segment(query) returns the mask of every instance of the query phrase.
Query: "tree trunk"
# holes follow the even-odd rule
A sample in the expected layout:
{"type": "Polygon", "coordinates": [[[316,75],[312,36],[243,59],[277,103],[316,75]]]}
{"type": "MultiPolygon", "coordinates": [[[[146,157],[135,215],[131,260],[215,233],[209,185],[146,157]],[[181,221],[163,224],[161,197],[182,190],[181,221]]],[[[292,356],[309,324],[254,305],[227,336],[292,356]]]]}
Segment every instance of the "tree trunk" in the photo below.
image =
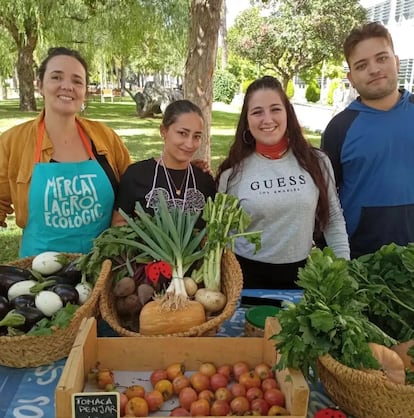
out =
{"type": "Polygon", "coordinates": [[[202,144],[195,157],[203,159],[210,162],[210,136],[212,105],[213,91],[213,77],[216,61],[221,9],[223,0],[191,0],[191,19],[189,37],[188,53],[185,70],[184,89],[184,97],[194,102],[201,108],[205,119],[204,136],[202,144]]]}
{"type": "Polygon", "coordinates": [[[220,25],[220,30],[222,45],[221,67],[222,70],[225,70],[227,66],[228,62],[228,58],[227,37],[227,25],[226,21],[227,15],[226,4],[226,0],[224,0],[222,4],[221,20],[220,25]]]}
{"type": "Polygon", "coordinates": [[[17,66],[16,64],[19,83],[20,110],[25,111],[36,111],[37,109],[34,93],[34,82],[35,78],[33,69],[34,65],[33,52],[37,43],[37,32],[35,31],[28,34],[18,33],[16,29],[16,36],[14,36],[18,50],[17,66]]]}

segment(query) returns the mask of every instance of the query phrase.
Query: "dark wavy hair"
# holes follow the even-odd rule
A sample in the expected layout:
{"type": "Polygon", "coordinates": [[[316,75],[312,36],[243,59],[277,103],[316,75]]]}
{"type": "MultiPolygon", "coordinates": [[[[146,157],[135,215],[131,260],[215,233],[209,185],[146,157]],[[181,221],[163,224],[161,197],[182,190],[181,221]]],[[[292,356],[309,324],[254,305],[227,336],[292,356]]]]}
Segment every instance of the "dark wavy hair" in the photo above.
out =
{"type": "Polygon", "coordinates": [[[253,94],[259,90],[273,90],[279,94],[286,110],[287,118],[287,130],[286,134],[289,139],[289,146],[298,161],[299,165],[310,174],[319,191],[319,197],[316,214],[317,226],[322,231],[328,222],[329,214],[329,208],[327,188],[327,184],[321,166],[322,162],[317,150],[306,140],[304,136],[293,107],[288,98],[280,82],[275,78],[271,76],[266,76],[257,79],[248,86],[244,99],[236,131],[234,140],[230,148],[228,155],[220,165],[217,172],[216,181],[218,182],[221,174],[227,169],[232,168],[233,170],[229,180],[234,179],[241,170],[241,164],[243,160],[254,152],[256,146],[254,137],[251,134],[248,127],[247,117],[250,99],[253,94]]]}
{"type": "Polygon", "coordinates": [[[69,56],[74,58],[79,61],[85,70],[86,78],[86,89],[89,83],[89,76],[88,65],[86,61],[80,54],[78,51],[64,47],[54,47],[49,49],[47,55],[41,63],[38,70],[38,77],[41,82],[43,82],[44,77],[46,70],[48,64],[51,59],[57,56],[69,56]]]}

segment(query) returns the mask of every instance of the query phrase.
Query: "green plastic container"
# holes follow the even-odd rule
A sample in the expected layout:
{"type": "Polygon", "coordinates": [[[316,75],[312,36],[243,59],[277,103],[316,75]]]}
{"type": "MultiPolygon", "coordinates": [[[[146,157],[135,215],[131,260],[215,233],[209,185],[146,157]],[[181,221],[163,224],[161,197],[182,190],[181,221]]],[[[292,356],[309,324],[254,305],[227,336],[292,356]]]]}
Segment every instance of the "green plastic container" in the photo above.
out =
{"type": "Polygon", "coordinates": [[[264,331],[265,321],[268,316],[273,317],[277,315],[281,308],[273,306],[263,305],[248,308],[245,314],[245,330],[246,336],[256,337],[261,337],[264,335],[264,331]]]}

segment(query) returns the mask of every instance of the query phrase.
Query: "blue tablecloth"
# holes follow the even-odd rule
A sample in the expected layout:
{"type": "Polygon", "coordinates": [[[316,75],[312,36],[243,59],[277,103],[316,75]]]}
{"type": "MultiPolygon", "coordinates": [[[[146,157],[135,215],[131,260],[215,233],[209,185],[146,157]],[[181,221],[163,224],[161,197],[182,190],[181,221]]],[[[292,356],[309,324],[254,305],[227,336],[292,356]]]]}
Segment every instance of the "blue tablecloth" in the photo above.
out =
{"type": "MultiPolygon", "coordinates": [[[[54,414],[54,391],[62,372],[65,362],[65,358],[51,364],[35,368],[18,369],[0,366],[0,418],[52,418],[54,414]]],[[[222,325],[218,331],[217,336],[235,337],[244,335],[244,323],[245,307],[239,306],[232,317],[222,325]]],[[[297,290],[245,290],[242,295],[266,297],[297,302],[301,296],[301,291],[297,290]]],[[[332,404],[319,384],[310,388],[311,392],[308,413],[308,418],[313,418],[315,412],[332,404]]]]}

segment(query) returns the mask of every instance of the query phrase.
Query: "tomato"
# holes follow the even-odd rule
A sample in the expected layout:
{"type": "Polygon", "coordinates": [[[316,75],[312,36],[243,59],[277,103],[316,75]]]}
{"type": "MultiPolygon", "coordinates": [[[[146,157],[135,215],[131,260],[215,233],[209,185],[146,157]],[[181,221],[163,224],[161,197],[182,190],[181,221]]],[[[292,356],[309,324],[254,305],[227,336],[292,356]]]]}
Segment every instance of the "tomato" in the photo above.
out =
{"type": "Polygon", "coordinates": [[[243,373],[239,376],[239,383],[243,385],[248,389],[254,387],[260,388],[261,386],[261,380],[259,376],[256,372],[252,371],[247,372],[243,373]]]}
{"type": "Polygon", "coordinates": [[[167,378],[171,381],[173,381],[176,376],[179,375],[184,374],[185,370],[185,365],[179,362],[177,362],[169,365],[166,369],[167,374],[167,378]]]}
{"type": "Polygon", "coordinates": [[[257,412],[260,416],[264,416],[268,415],[269,408],[269,404],[262,398],[257,398],[251,401],[251,410],[253,413],[257,412]]]}
{"type": "Polygon", "coordinates": [[[198,399],[206,399],[211,405],[215,398],[215,397],[214,393],[211,390],[207,389],[202,391],[198,394],[198,399]]]}
{"type": "Polygon", "coordinates": [[[190,410],[190,407],[192,403],[198,399],[198,395],[196,391],[191,387],[187,387],[182,389],[178,396],[179,398],[179,403],[181,407],[187,410],[190,410]]]}
{"type": "Polygon", "coordinates": [[[156,390],[151,391],[146,393],[144,398],[147,402],[148,406],[150,412],[158,411],[161,407],[164,401],[164,400],[163,396],[161,392],[157,390],[156,390]]]}
{"type": "Polygon", "coordinates": [[[210,389],[210,378],[202,373],[200,372],[194,372],[190,377],[190,383],[191,385],[198,393],[204,390],[209,389],[210,389]]]}
{"type": "Polygon", "coordinates": [[[190,412],[184,408],[180,407],[176,407],[171,411],[170,416],[174,417],[184,417],[191,416],[190,412]]]}
{"type": "Polygon", "coordinates": [[[229,403],[223,400],[215,400],[212,405],[211,407],[211,411],[210,412],[212,416],[225,416],[230,415],[230,411],[231,411],[229,403]]]}
{"type": "Polygon", "coordinates": [[[314,416],[314,418],[346,418],[346,416],[343,412],[336,408],[324,408],[326,409],[319,410],[314,416]]]}
{"type": "Polygon", "coordinates": [[[204,362],[206,363],[202,363],[199,367],[199,372],[203,373],[204,374],[210,378],[217,372],[217,368],[216,367],[213,363],[209,362],[204,362]]]}
{"type": "Polygon", "coordinates": [[[245,396],[246,392],[246,390],[245,386],[241,384],[236,382],[237,383],[233,383],[230,387],[230,390],[231,392],[234,397],[241,396],[245,396]]]}
{"type": "Polygon", "coordinates": [[[250,403],[246,397],[242,396],[236,396],[230,403],[230,407],[232,412],[238,415],[243,415],[249,411],[250,409],[250,403]]]}
{"type": "Polygon", "coordinates": [[[171,381],[167,379],[162,379],[155,384],[154,389],[158,391],[163,395],[164,401],[165,401],[171,398],[174,392],[173,385],[171,381]]]}
{"type": "Polygon", "coordinates": [[[267,378],[274,378],[273,373],[270,366],[268,364],[264,363],[259,363],[261,364],[256,365],[254,369],[254,370],[259,376],[261,380],[263,380],[267,378]]]}
{"type": "Polygon", "coordinates": [[[168,379],[167,371],[164,369],[157,369],[152,372],[150,376],[150,381],[153,387],[154,387],[156,383],[160,380],[164,379],[168,379]]]}
{"type": "Polygon", "coordinates": [[[269,408],[268,415],[269,416],[285,416],[290,415],[288,410],[287,410],[283,407],[279,405],[273,405],[269,408]]]}
{"type": "Polygon", "coordinates": [[[269,389],[275,388],[279,389],[279,386],[277,380],[274,378],[267,378],[263,380],[262,381],[261,387],[263,391],[265,391],[269,389]]]}
{"type": "Polygon", "coordinates": [[[233,397],[233,395],[230,390],[226,387],[221,387],[223,388],[218,388],[215,392],[215,399],[218,400],[223,400],[229,402],[230,402],[233,397]]]}
{"type": "Polygon", "coordinates": [[[114,375],[111,369],[99,369],[96,375],[97,383],[97,384],[100,389],[104,389],[109,385],[113,385],[115,384],[114,375]]]}
{"type": "Polygon", "coordinates": [[[124,416],[125,415],[125,411],[126,405],[127,404],[129,399],[127,397],[124,393],[120,393],[120,416],[124,416]]]}
{"type": "Polygon", "coordinates": [[[278,389],[274,388],[275,389],[270,389],[264,392],[264,399],[268,402],[270,406],[277,405],[284,407],[285,405],[285,396],[284,396],[283,392],[278,389]]]}
{"type": "Polygon", "coordinates": [[[191,416],[209,416],[210,414],[210,402],[205,399],[198,399],[191,404],[190,409],[191,416]]]}
{"type": "Polygon", "coordinates": [[[145,394],[145,389],[143,386],[139,385],[131,385],[125,389],[124,394],[130,399],[134,397],[139,397],[143,398],[145,394]]]}
{"type": "Polygon", "coordinates": [[[242,374],[249,371],[250,369],[249,365],[244,361],[237,361],[237,362],[233,364],[233,376],[236,381],[238,381],[241,374],[242,374]]]}
{"type": "Polygon", "coordinates": [[[250,402],[255,399],[262,398],[263,398],[263,392],[260,388],[256,387],[252,387],[246,390],[246,397],[250,402]]]}
{"type": "Polygon", "coordinates": [[[227,387],[229,380],[224,374],[218,373],[213,374],[210,379],[210,384],[213,391],[216,391],[218,388],[223,387],[227,387]]]}
{"type": "Polygon", "coordinates": [[[184,375],[177,375],[172,382],[173,387],[174,391],[175,394],[179,394],[181,390],[185,387],[189,387],[190,385],[190,381],[188,377],[184,375]]]}
{"type": "Polygon", "coordinates": [[[147,417],[149,412],[148,404],[147,403],[145,399],[141,397],[134,397],[130,399],[129,399],[125,407],[125,413],[127,416],[140,417],[147,417]]]}
{"type": "Polygon", "coordinates": [[[217,368],[217,373],[223,374],[224,375],[230,380],[232,377],[232,366],[229,364],[223,364],[217,368]]]}

